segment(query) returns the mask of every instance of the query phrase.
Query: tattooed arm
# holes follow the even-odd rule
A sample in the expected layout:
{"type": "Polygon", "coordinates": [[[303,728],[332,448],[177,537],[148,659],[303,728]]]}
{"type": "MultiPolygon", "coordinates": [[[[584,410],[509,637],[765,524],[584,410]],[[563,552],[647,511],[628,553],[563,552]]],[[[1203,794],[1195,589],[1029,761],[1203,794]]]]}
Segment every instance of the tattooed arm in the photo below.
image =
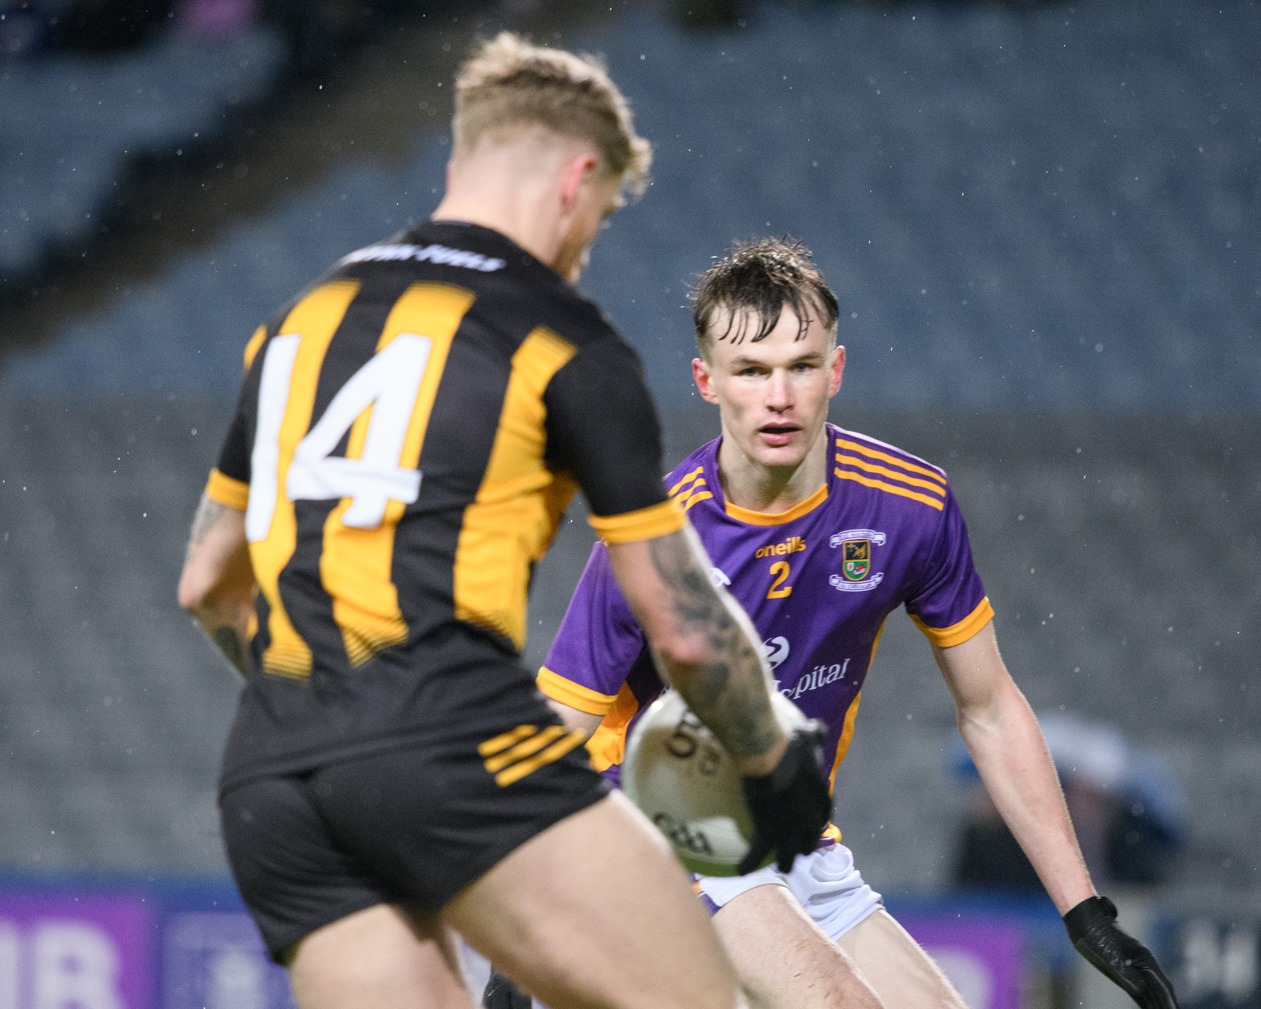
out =
{"type": "Polygon", "coordinates": [[[246,673],[248,663],[247,648],[249,622],[253,611],[254,581],[245,533],[245,512],[214,502],[203,494],[194,519],[178,591],[179,604],[194,615],[215,644],[242,675],[246,673]]]}
{"type": "Polygon", "coordinates": [[[744,775],[764,775],[778,764],[788,740],[775,719],[770,703],[769,672],[757,646],[757,634],[745,613],[724,589],[711,583],[711,564],[698,537],[689,525],[679,532],[640,542],[608,544],[610,561],[621,588],[643,628],[664,675],[738,763],[744,775]]]}

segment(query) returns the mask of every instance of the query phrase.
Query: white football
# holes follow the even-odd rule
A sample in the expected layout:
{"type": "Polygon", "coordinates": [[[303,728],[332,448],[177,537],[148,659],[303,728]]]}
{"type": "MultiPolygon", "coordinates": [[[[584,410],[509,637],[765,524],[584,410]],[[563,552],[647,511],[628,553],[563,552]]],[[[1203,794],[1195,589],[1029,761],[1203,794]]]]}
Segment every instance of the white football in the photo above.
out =
{"type": "MultiPolygon", "coordinates": [[[[728,753],[692,712],[677,691],[669,690],[652,703],[635,725],[629,737],[621,772],[622,787],[627,795],[667,837],[680,860],[690,872],[715,876],[736,876],[736,866],[748,850],[753,827],[743,798],[739,775],[728,753]]],[[[793,701],[773,690],[772,701],[780,725],[789,731],[807,721],[793,701]]]]}

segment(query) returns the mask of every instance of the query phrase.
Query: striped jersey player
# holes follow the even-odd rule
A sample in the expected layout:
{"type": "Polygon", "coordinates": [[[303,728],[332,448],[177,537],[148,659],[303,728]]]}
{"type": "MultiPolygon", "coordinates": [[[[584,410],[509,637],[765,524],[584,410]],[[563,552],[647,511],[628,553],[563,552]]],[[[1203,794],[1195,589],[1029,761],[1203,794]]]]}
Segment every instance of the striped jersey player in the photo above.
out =
{"type": "Polygon", "coordinates": [[[660,840],[589,765],[582,733],[566,729],[520,663],[529,580],[575,490],[581,487],[619,577],[681,694],[739,762],[760,842],[786,865],[811,850],[828,817],[828,789],[808,730],[783,731],[776,723],[756,638],[728,595],[708,584],[708,558],[660,481],[660,446],[655,411],[634,353],[575,286],[605,218],[645,183],[651,148],[635,131],[626,100],[598,62],[505,33],[477,44],[457,75],[446,192],[430,220],[348,256],[269,319],[249,342],[239,403],[195,519],[177,596],[247,679],[225,753],[219,793],[223,841],[236,882],[273,960],[286,966],[301,1009],[473,1009],[455,932],[511,978],[563,1009],[735,1009],[745,1005],[712,925],[660,840]],[[678,602],[686,602],[688,625],[712,628],[701,650],[674,634],[678,602]]]}

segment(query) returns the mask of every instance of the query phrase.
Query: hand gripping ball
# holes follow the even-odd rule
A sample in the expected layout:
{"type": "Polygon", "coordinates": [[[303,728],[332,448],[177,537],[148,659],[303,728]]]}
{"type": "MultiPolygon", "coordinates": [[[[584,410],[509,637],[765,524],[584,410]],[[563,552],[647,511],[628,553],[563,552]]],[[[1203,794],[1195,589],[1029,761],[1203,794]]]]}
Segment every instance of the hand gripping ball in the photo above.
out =
{"type": "MultiPolygon", "coordinates": [[[[690,872],[715,876],[736,876],[736,866],[748,850],[754,828],[743,798],[740,775],[728,753],[673,689],[657,698],[633,727],[622,766],[621,778],[623,791],[667,837],[679,859],[690,872]]],[[[778,692],[772,692],[772,705],[781,727],[788,733],[807,720],[793,702],[778,692]]]]}

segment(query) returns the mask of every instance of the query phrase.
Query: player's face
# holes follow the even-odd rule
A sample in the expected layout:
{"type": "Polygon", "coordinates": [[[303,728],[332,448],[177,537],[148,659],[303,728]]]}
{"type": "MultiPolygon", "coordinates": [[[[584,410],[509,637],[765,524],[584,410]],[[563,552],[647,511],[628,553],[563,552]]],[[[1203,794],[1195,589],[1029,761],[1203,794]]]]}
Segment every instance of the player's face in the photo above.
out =
{"type": "MultiPolygon", "coordinates": [[[[726,339],[712,341],[708,360],[698,359],[693,362],[694,377],[702,397],[720,407],[724,437],[734,441],[742,456],[755,464],[774,469],[797,468],[821,438],[829,400],[840,388],[844,363],[844,350],[816,318],[810,318],[803,333],[795,312],[786,304],[773,331],[756,343],[749,338],[758,330],[758,320],[752,312],[736,318],[726,339]]],[[[722,334],[729,320],[719,309],[710,331],[722,334]]]]}
{"type": "Polygon", "coordinates": [[[590,248],[606,220],[620,204],[620,180],[611,180],[602,175],[593,173],[583,180],[579,188],[569,224],[555,267],[560,274],[575,283],[589,263],[590,248]]]}

